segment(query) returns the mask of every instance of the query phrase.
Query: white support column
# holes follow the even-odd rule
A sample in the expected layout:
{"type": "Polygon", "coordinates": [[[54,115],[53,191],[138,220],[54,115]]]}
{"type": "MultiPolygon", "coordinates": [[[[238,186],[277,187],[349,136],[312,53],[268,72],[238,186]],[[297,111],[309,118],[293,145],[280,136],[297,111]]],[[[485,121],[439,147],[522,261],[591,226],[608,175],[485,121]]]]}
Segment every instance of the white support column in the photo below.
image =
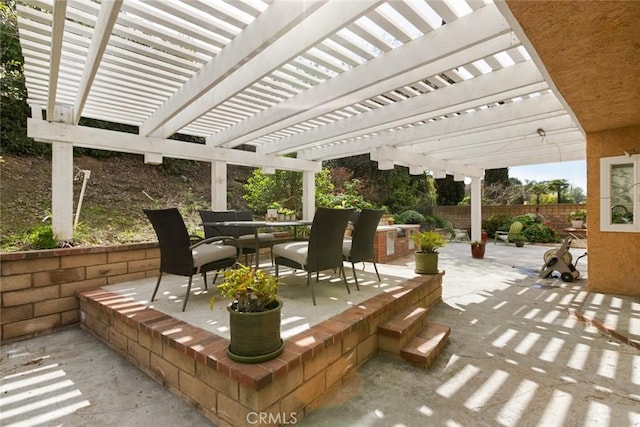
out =
{"type": "Polygon", "coordinates": [[[73,145],[69,143],[57,142],[52,142],[52,226],[53,232],[58,241],[68,241],[72,239],[73,233],[73,145]]]}
{"type": "Polygon", "coordinates": [[[482,201],[481,194],[481,177],[472,177],[471,182],[471,241],[481,241],[481,205],[482,201]]]}
{"type": "Polygon", "coordinates": [[[316,207],[315,206],[315,173],[308,171],[303,171],[302,181],[303,191],[302,198],[303,212],[302,212],[304,220],[312,220],[314,216],[316,207]]]}
{"type": "Polygon", "coordinates": [[[211,206],[212,210],[227,210],[227,162],[213,161],[211,164],[211,206]]]}

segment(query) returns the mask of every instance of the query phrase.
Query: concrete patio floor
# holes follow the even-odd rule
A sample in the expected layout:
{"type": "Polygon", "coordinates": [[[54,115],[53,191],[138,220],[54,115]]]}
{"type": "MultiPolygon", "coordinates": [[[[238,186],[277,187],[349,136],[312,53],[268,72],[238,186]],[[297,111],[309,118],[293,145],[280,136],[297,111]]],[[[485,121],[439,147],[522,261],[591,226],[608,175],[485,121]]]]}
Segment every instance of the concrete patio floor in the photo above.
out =
{"type": "MultiPolygon", "coordinates": [[[[532,425],[546,426],[575,425],[613,426],[640,425],[640,299],[584,292],[585,278],[567,284],[557,279],[538,279],[543,254],[549,247],[528,245],[524,248],[488,243],[485,260],[471,259],[468,243],[449,244],[441,251],[440,266],[446,272],[443,284],[443,302],[430,312],[430,320],[452,327],[449,344],[427,372],[393,356],[379,354],[345,382],[325,403],[297,424],[312,426],[355,426],[492,425],[509,426],[532,425]],[[592,326],[578,321],[574,313],[591,321],[592,326]],[[615,340],[602,334],[612,330],[615,340]]],[[[0,425],[54,425],[149,426],[153,425],[192,426],[212,425],[201,414],[77,326],[47,335],[2,346],[2,379],[0,383],[0,425]]],[[[334,297],[318,300],[317,313],[356,302],[359,294],[351,283],[352,295],[347,297],[343,284],[336,282],[334,297]]],[[[412,275],[412,256],[390,265],[379,265],[384,282],[412,275]]],[[[307,309],[297,314],[304,319],[290,322],[294,329],[315,321],[307,286],[293,286],[307,309]]],[[[159,310],[163,300],[174,311],[184,292],[167,290],[156,303],[159,310]]],[[[186,311],[196,313],[196,304],[208,304],[209,295],[192,295],[186,311]]],[[[361,293],[376,292],[376,282],[364,279],[361,293]]],[[[207,306],[206,321],[220,330],[207,306]]],[[[577,267],[585,276],[587,258],[582,258],[577,267]]],[[[575,260],[584,250],[572,249],[575,260]]],[[[371,278],[370,264],[364,276],[371,278]]]]}

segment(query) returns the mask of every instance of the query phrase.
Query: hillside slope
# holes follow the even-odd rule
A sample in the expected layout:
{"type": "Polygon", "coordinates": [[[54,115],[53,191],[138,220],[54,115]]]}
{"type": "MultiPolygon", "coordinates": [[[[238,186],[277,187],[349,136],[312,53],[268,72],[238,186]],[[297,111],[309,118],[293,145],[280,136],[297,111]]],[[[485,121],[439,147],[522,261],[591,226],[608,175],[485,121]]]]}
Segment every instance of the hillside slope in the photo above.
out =
{"type": "MultiPolygon", "coordinates": [[[[86,188],[79,219],[78,238],[75,244],[107,244],[151,240],[156,238],[148,221],[142,212],[144,208],[179,207],[185,216],[185,220],[190,230],[199,230],[197,209],[208,209],[210,205],[210,164],[205,162],[176,162],[170,174],[158,166],[144,165],[142,155],[123,155],[103,160],[81,155],[73,160],[77,171],[90,169],[91,175],[86,188]]],[[[2,238],[2,251],[25,249],[20,242],[27,233],[39,224],[48,223],[51,210],[51,158],[17,156],[4,154],[0,168],[0,231],[2,238]]],[[[251,172],[251,168],[230,166],[228,170],[229,208],[245,208],[242,186],[251,172]]],[[[79,198],[83,173],[78,173],[74,182],[74,212],[79,198]]]]}

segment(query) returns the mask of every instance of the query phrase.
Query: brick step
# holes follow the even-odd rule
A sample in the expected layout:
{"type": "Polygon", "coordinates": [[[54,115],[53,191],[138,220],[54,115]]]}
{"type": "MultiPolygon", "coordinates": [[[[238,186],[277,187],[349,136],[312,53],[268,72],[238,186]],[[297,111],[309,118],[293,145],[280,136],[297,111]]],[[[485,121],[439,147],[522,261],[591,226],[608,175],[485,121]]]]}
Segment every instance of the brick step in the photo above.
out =
{"type": "Polygon", "coordinates": [[[417,365],[427,368],[434,362],[446,343],[450,332],[450,328],[444,325],[428,322],[425,328],[421,331],[401,349],[400,356],[406,360],[417,365]]]}
{"type": "Polygon", "coordinates": [[[410,307],[392,318],[392,319],[378,326],[378,344],[380,350],[396,354],[400,354],[400,349],[404,347],[425,325],[429,309],[422,307],[410,307]]]}

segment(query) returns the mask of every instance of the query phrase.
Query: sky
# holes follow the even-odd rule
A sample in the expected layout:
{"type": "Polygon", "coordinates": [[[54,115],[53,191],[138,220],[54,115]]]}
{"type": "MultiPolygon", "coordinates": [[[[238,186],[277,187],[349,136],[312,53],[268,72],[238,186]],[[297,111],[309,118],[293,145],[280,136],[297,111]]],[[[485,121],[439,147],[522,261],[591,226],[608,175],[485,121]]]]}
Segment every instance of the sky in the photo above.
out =
{"type": "Polygon", "coordinates": [[[543,181],[557,179],[566,179],[571,185],[581,187],[586,195],[587,191],[586,180],[586,161],[582,160],[580,161],[575,161],[556,163],[511,167],[509,169],[509,178],[519,178],[524,185],[525,180],[536,181],[543,181]]]}

